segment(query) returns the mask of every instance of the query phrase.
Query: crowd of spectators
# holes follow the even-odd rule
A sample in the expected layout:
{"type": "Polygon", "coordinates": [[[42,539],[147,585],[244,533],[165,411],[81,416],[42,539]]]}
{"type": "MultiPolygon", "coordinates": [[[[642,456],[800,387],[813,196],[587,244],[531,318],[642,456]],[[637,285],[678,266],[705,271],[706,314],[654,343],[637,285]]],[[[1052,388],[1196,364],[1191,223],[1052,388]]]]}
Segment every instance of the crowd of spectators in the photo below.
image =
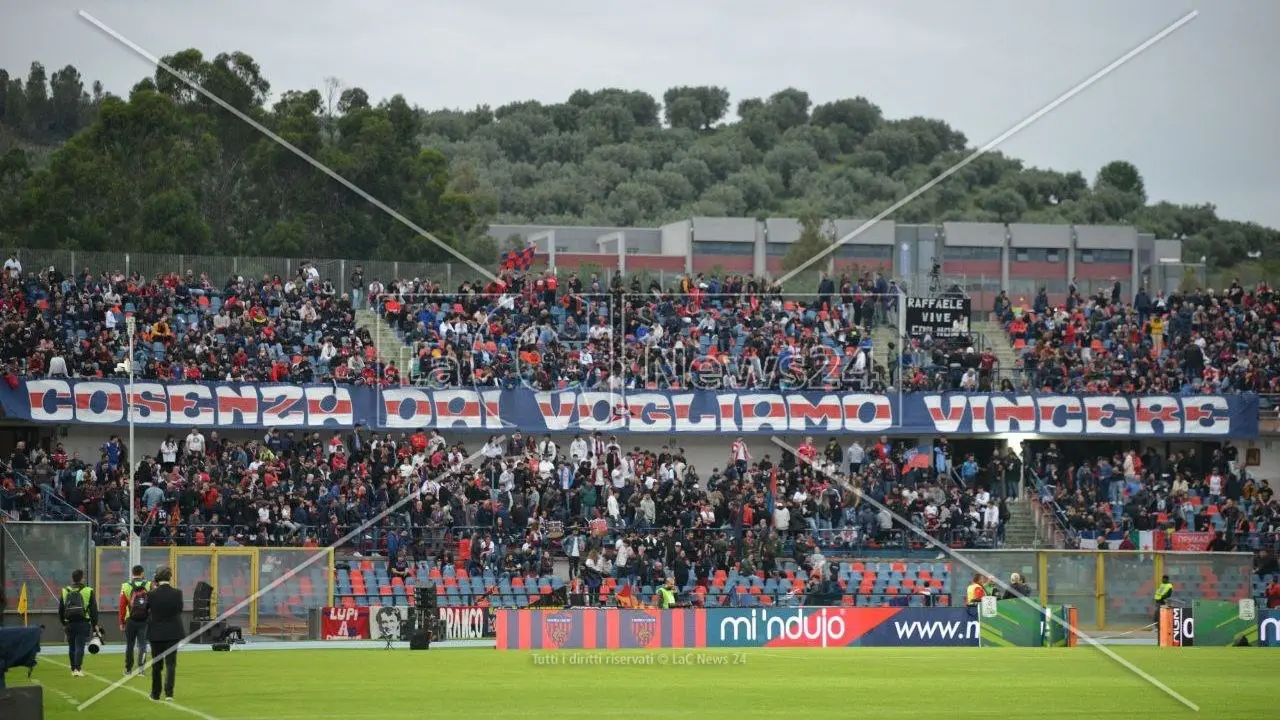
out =
{"type": "Polygon", "coordinates": [[[1212,533],[1209,551],[1256,551],[1274,544],[1280,533],[1280,504],[1268,480],[1253,477],[1239,458],[1238,449],[1229,443],[1202,455],[1193,447],[1165,454],[1156,448],[1127,449],[1086,456],[1066,457],[1055,442],[1033,456],[1032,469],[1043,484],[1039,489],[1042,503],[1053,510],[1070,544],[1085,543],[1111,549],[1135,549],[1131,531],[1212,533]]]}
{"type": "Polygon", "coordinates": [[[356,325],[350,298],[337,291],[312,263],[301,261],[294,277],[264,276],[259,280],[233,275],[220,285],[206,273],[174,272],[149,278],[112,270],[95,273],[86,267],[69,276],[56,267],[26,268],[11,254],[0,277],[0,357],[8,376],[127,377],[131,368],[137,378],[149,380],[225,380],[287,382],[335,381],[375,383],[382,370],[368,332],[356,325]],[[129,358],[127,326],[129,316],[136,321],[135,356],[129,358]]]}
{"type": "Polygon", "coordinates": [[[1280,325],[1276,295],[1265,283],[1248,290],[1237,280],[1220,293],[1211,288],[1165,294],[1140,288],[1132,299],[1123,296],[1120,282],[1114,282],[1111,290],[1083,296],[1072,282],[1064,303],[1054,306],[1042,288],[1030,306],[1016,306],[1004,292],[997,297],[992,311],[1006,326],[1019,358],[1018,387],[1059,392],[1120,392],[1128,394],[1200,392],[1211,393],[1252,392],[1272,394],[1280,390],[1280,354],[1277,347],[1280,325]]]}
{"type": "MultiPolygon", "coordinates": [[[[896,378],[895,346],[880,366],[871,355],[875,327],[896,323],[898,285],[876,272],[823,278],[815,294],[791,298],[777,284],[748,276],[687,275],[667,289],[639,278],[510,273],[490,284],[463,282],[454,292],[423,279],[365,283],[358,269],[349,298],[305,261],[295,277],[231,278],[220,286],[190,270],[149,279],[84,269],[71,278],[51,267],[29,272],[12,256],[0,278],[0,353],[10,376],[120,377],[135,369],[139,378],[400,383],[555,388],[801,387],[1008,390],[1043,387],[1056,392],[1275,392],[1280,386],[1276,299],[1268,287],[1136,296],[1130,304],[1114,290],[1085,298],[1072,286],[1062,307],[1053,309],[1042,291],[1031,308],[1016,308],[1003,293],[993,308],[1019,353],[1018,374],[1002,372],[993,350],[964,340],[911,340],[903,350],[904,377],[896,378]],[[354,308],[369,302],[414,351],[407,374],[380,363],[368,332],[356,326],[354,308]],[[130,359],[122,330],[130,314],[139,325],[137,354],[130,359]]],[[[404,547],[404,556],[450,563],[460,538],[472,541],[468,561],[492,570],[546,574],[553,556],[564,555],[585,583],[610,574],[649,583],[669,568],[678,577],[718,570],[774,573],[784,559],[820,571],[828,554],[920,545],[892,513],[955,547],[997,547],[1024,469],[1017,453],[955,457],[944,437],[925,448],[837,440],[753,457],[739,438],[720,467],[695,469],[679,447],[626,447],[616,436],[581,435],[559,448],[551,438],[513,435],[465,445],[436,431],[392,434],[359,428],[342,434],[273,429],[251,442],[193,429],[147,449],[137,475],[139,525],[148,544],[247,545],[330,544],[404,499],[405,506],[346,544],[365,551],[404,547]]],[[[1041,498],[1072,543],[1091,538],[1123,548],[1130,530],[1214,531],[1213,550],[1249,548],[1280,529],[1280,508],[1267,481],[1250,477],[1229,444],[1211,454],[1128,450],[1069,460],[1052,444],[1029,459],[1041,498]]],[[[113,435],[94,458],[18,443],[5,478],[12,509],[36,513],[41,486],[97,522],[99,543],[124,541],[130,448],[113,435]]]]}
{"type": "Polygon", "coordinates": [[[872,358],[872,328],[896,318],[898,285],[877,272],[823,278],[815,294],[788,295],[774,282],[746,275],[710,276],[700,273],[682,276],[673,288],[615,274],[610,280],[550,272],[508,273],[488,284],[466,282],[452,292],[427,279],[399,280],[386,285],[376,281],[367,288],[367,299],[414,350],[413,375],[444,383],[496,387],[529,386],[544,390],[569,387],[602,390],[629,388],[675,388],[884,387],[889,380],[882,358],[878,373],[872,358]]]}
{"type": "MultiPolygon", "coordinates": [[[[1017,489],[1017,458],[1002,456],[980,464],[973,456],[953,460],[944,439],[934,454],[894,445],[886,437],[866,446],[832,439],[821,449],[808,438],[795,449],[753,457],[741,438],[730,445],[725,463],[702,474],[678,447],[627,448],[614,436],[580,434],[561,448],[549,437],[491,437],[478,448],[447,440],[437,430],[393,435],[360,429],[340,434],[271,430],[251,442],[231,441],[198,429],[168,438],[144,457],[137,473],[137,526],[148,545],[312,545],[333,543],[403,499],[400,508],[343,544],[352,549],[381,552],[403,547],[405,557],[454,563],[458,539],[470,539],[475,547],[468,560],[490,570],[545,573],[553,557],[567,557],[577,571],[606,567],[619,577],[648,576],[666,567],[775,572],[781,561],[793,559],[811,567],[827,554],[925,546],[892,516],[864,499],[873,498],[943,542],[958,547],[996,547],[1009,514],[1004,499],[1017,489]]],[[[21,446],[9,460],[97,523],[98,543],[114,545],[126,540],[128,447],[112,435],[92,463],[55,445],[51,451],[21,446]]]]}

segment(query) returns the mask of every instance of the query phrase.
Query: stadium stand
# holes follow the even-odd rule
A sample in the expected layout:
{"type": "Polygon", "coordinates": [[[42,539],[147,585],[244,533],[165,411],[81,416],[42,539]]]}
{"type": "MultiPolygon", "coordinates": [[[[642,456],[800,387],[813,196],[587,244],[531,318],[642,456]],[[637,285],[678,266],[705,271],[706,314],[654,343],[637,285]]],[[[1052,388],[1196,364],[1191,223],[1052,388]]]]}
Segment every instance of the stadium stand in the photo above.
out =
{"type": "MultiPolygon", "coordinates": [[[[705,471],[691,466],[677,450],[625,449],[613,437],[583,437],[546,455],[532,436],[490,441],[480,461],[463,468],[469,449],[436,433],[375,433],[360,429],[342,434],[271,430],[255,441],[230,440],[197,431],[149,450],[138,477],[144,541],[150,545],[325,545],[417,489],[424,499],[352,544],[349,550],[392,556],[385,564],[364,558],[335,577],[342,603],[368,604],[374,598],[406,603],[425,572],[446,605],[483,594],[499,605],[519,606],[562,584],[550,567],[570,536],[584,535],[580,559],[597,574],[586,591],[610,599],[624,586],[644,595],[669,571],[704,604],[777,603],[805,591],[805,578],[828,565],[826,557],[918,550],[906,531],[788,453],[705,471]],[[393,577],[397,554],[412,559],[393,577]]],[[[465,282],[452,292],[423,279],[370,284],[363,297],[412,349],[416,362],[405,375],[380,362],[368,331],[357,327],[350,302],[305,261],[295,277],[231,278],[221,285],[191,270],[148,278],[113,273],[65,275],[53,267],[0,281],[6,375],[102,377],[126,375],[131,361],[142,379],[222,379],[505,386],[521,380],[540,388],[688,387],[713,362],[740,387],[785,387],[787,370],[820,356],[857,372],[833,374],[827,387],[884,389],[895,384],[896,363],[871,360],[896,312],[896,284],[880,274],[825,279],[814,294],[791,298],[769,282],[747,276],[690,275],[670,289],[626,279],[511,272],[488,287],[465,282]],[[138,318],[143,340],[129,359],[117,338],[128,313],[138,318]]],[[[1277,321],[1276,300],[1266,286],[1247,291],[1235,283],[1229,289],[1123,300],[1117,290],[1085,298],[1072,287],[1064,307],[1054,310],[1042,293],[1031,308],[1016,308],[1003,293],[993,309],[1020,355],[1017,368],[1002,368],[980,342],[921,341],[903,348],[904,388],[967,390],[1043,388],[1059,392],[1271,392],[1280,388],[1280,368],[1268,340],[1277,321]]],[[[1217,531],[1213,549],[1263,549],[1276,543],[1280,513],[1268,482],[1248,477],[1227,445],[1209,458],[1162,452],[1066,459],[1054,448],[1027,458],[1026,475],[1070,544],[1126,544],[1131,532],[1184,529],[1217,531]]],[[[1016,455],[952,458],[944,441],[927,451],[881,443],[844,447],[834,440],[821,451],[808,440],[801,451],[841,472],[856,464],[849,482],[953,547],[998,547],[1008,515],[1005,505],[1024,469],[1016,455]]],[[[99,544],[119,545],[127,507],[120,466],[128,451],[117,437],[107,437],[98,458],[79,458],[61,448],[16,448],[0,481],[4,507],[28,518],[63,511],[95,520],[99,544]]],[[[934,563],[833,562],[844,601],[859,604],[950,593],[950,569],[934,563]]],[[[1258,596],[1271,585],[1262,578],[1218,577],[1208,569],[1178,578],[1210,597],[1258,596]]],[[[280,596],[269,601],[289,611],[299,598],[280,596]]],[[[1132,598],[1150,594],[1136,578],[1132,598]]]]}
{"type": "Polygon", "coordinates": [[[6,274],[0,281],[0,324],[6,327],[1,351],[9,374],[30,376],[125,377],[132,360],[136,378],[152,380],[224,380],[302,382],[329,380],[370,384],[378,380],[380,369],[368,333],[356,327],[349,299],[336,292],[331,281],[321,279],[313,265],[303,262],[296,277],[265,276],[258,280],[234,276],[219,286],[205,274],[173,272],[150,279],[111,271],[93,275],[86,269],[72,278],[52,266],[14,280],[6,274]],[[128,358],[127,343],[118,342],[129,315],[138,319],[136,358],[128,358]]]}

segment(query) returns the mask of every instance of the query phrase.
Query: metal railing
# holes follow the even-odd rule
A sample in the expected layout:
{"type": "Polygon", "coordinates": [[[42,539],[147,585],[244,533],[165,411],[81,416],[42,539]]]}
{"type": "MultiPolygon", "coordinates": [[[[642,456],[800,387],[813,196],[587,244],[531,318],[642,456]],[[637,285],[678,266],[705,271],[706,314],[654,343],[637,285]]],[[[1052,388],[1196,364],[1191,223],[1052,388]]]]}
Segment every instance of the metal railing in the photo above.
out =
{"type": "MultiPolygon", "coordinates": [[[[54,266],[71,278],[87,271],[94,275],[105,271],[122,272],[127,276],[136,273],[146,278],[191,271],[196,278],[206,272],[214,286],[221,286],[231,275],[252,278],[278,275],[285,279],[296,274],[303,260],[283,257],[198,255],[155,253],[82,251],[66,249],[24,248],[15,250],[27,273],[54,266]]],[[[1006,285],[1000,275],[971,274],[950,274],[933,277],[926,273],[907,273],[897,277],[912,293],[921,294],[958,288],[974,300],[975,311],[989,310],[1000,290],[1006,290],[1015,304],[1029,305],[1040,288],[1045,288],[1053,300],[1065,295],[1068,285],[1064,266],[1062,276],[1049,278],[1011,277],[1006,285]]],[[[350,278],[359,266],[363,271],[365,290],[370,282],[414,278],[429,278],[451,289],[464,282],[488,279],[468,264],[460,262],[409,262],[405,261],[314,258],[309,262],[320,271],[322,281],[328,278],[341,293],[351,292],[350,278]]],[[[640,277],[645,286],[653,278],[666,288],[688,272],[644,267],[644,256],[628,256],[625,277],[640,277]]],[[[558,265],[561,270],[598,274],[607,285],[618,272],[616,256],[603,254],[595,261],[558,265]]],[[[876,264],[837,260],[833,274],[837,278],[846,271],[879,269],[876,264]]],[[[1082,280],[1077,284],[1082,295],[1110,290],[1111,280],[1082,280]]],[[[816,287],[817,272],[799,276],[791,287],[806,287],[805,279],[816,287]]],[[[1133,296],[1128,277],[1121,278],[1124,297],[1133,296]]],[[[714,264],[700,271],[708,275],[718,271],[714,264]]],[[[720,268],[719,274],[732,274],[720,268]]]]}
{"type": "Polygon", "coordinates": [[[1040,475],[1030,468],[1024,468],[1025,475],[1031,479],[1033,492],[1030,498],[1031,505],[1035,512],[1037,535],[1051,538],[1056,548],[1078,546],[1078,534],[1068,526],[1066,513],[1054,496],[1054,488],[1044,482],[1040,475]]]}

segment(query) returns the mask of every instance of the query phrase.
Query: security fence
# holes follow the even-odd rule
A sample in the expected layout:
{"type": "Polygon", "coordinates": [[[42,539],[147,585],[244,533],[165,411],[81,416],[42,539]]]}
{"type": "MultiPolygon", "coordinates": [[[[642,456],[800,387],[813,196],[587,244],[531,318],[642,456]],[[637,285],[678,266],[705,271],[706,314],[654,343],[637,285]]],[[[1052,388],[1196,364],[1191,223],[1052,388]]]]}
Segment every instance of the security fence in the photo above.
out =
{"type": "MultiPolygon", "coordinates": [[[[964,552],[964,557],[1005,582],[1014,571],[1020,573],[1033,592],[1031,596],[1042,604],[1063,604],[1076,606],[1081,629],[1113,630],[1147,626],[1154,621],[1153,592],[1163,575],[1168,575],[1175,588],[1174,600],[1217,600],[1236,601],[1249,597],[1251,592],[1252,555],[1248,553],[1197,553],[1175,552],[1042,550],[1038,551],[973,550],[964,552]]],[[[968,578],[957,566],[950,589],[953,604],[963,603],[968,578]]]]}
{"type": "MultiPolygon", "coordinates": [[[[181,589],[189,606],[199,582],[207,583],[213,587],[211,614],[215,618],[235,609],[225,620],[228,624],[240,626],[249,634],[300,637],[305,636],[308,609],[333,605],[334,552],[332,548],[263,548],[225,547],[143,547],[140,561],[149,573],[161,565],[173,568],[175,586],[181,589]],[[301,567],[298,571],[277,584],[272,583],[301,567]]],[[[119,547],[99,547],[97,551],[94,575],[102,612],[115,612],[118,608],[121,585],[129,578],[128,549],[119,547]]]]}
{"type": "Polygon", "coordinates": [[[71,583],[71,574],[78,569],[90,574],[86,579],[86,584],[92,581],[93,537],[91,522],[2,522],[0,526],[0,581],[3,585],[9,612],[15,611],[23,586],[27,588],[28,610],[33,613],[57,611],[59,588],[71,583]]]}

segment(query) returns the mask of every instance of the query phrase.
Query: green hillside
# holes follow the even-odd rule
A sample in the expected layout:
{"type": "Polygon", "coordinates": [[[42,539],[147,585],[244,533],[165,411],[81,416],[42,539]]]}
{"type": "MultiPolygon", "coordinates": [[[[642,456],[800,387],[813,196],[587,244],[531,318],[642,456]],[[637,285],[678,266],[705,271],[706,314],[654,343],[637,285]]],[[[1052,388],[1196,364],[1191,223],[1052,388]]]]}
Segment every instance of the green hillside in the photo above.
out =
{"type": "MultiPolygon", "coordinates": [[[[733,101],[724,87],[672,87],[660,98],[628,89],[579,90],[561,103],[521,102],[463,110],[413,108],[401,95],[375,102],[361,89],[330,78],[321,88],[273,91],[264,72],[249,55],[228,52],[209,59],[193,48],[166,59],[219,97],[367,192],[479,261],[492,261],[496,247],[483,235],[489,223],[651,225],[695,215],[870,217],[953,165],[972,150],[964,135],[937,118],[888,119],[870,99],[859,97],[815,105],[803,90],[788,88],[767,97],[733,101]]],[[[446,253],[164,70],[137,83],[127,99],[85,88],[79,72],[71,65],[51,77],[36,63],[25,80],[0,70],[0,237],[5,245],[136,251],[444,260],[446,253]]],[[[1148,204],[1140,169],[1120,159],[1089,179],[1079,172],[1033,168],[997,152],[981,157],[894,215],[900,223],[959,221],[1128,223],[1163,237],[1187,236],[1186,255],[1225,268],[1280,240],[1277,230],[1217,218],[1213,205],[1148,204]]]]}

